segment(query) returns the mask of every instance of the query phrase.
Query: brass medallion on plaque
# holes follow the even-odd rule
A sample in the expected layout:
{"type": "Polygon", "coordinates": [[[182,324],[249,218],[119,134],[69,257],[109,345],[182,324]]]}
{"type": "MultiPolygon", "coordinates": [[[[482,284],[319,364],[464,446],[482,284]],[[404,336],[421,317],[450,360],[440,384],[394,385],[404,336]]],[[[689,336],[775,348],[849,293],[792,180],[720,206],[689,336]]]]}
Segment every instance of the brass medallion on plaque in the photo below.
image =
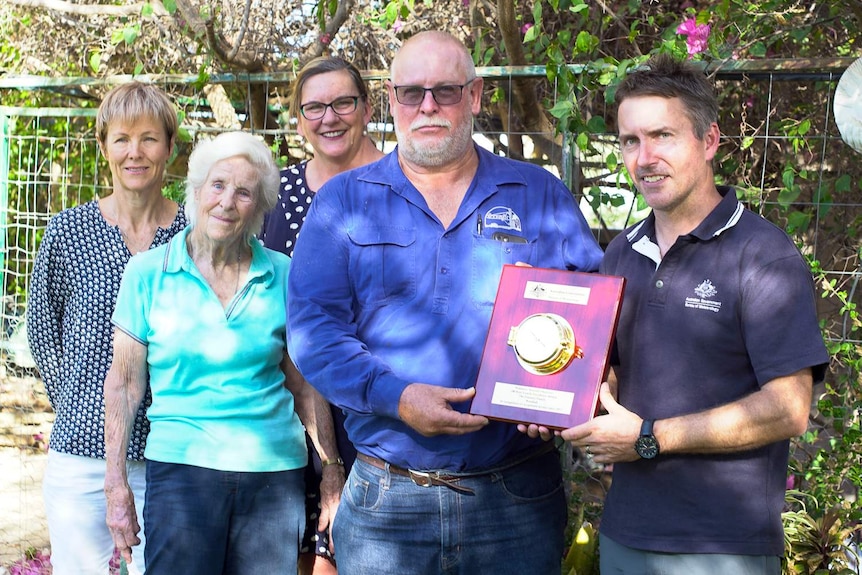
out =
{"type": "Polygon", "coordinates": [[[503,270],[484,350],[471,412],[491,418],[521,423],[533,423],[554,429],[568,428],[588,420],[596,413],[599,385],[607,377],[608,360],[619,315],[625,281],[622,277],[558,270],[506,265],[503,270]]]}

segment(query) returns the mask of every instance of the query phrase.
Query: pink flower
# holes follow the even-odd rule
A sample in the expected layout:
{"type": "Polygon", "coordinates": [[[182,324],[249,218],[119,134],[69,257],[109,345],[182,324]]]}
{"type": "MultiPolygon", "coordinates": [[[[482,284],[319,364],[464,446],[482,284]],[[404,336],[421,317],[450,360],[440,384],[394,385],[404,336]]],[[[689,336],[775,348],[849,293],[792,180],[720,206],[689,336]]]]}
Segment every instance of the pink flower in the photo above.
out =
{"type": "Polygon", "coordinates": [[[792,474],[787,477],[786,484],[786,489],[790,490],[794,488],[796,484],[796,477],[792,474]]]}
{"type": "Polygon", "coordinates": [[[405,23],[399,18],[401,17],[397,17],[395,21],[393,22],[392,27],[393,30],[396,34],[401,32],[404,27],[405,23]]]}
{"type": "Polygon", "coordinates": [[[325,45],[328,45],[331,41],[331,35],[328,33],[324,34],[320,37],[320,42],[325,45]]]}
{"type": "Polygon", "coordinates": [[[709,24],[697,25],[695,18],[690,18],[682,22],[677,28],[675,33],[686,36],[687,49],[689,58],[696,54],[701,52],[706,49],[711,28],[709,24]]]}
{"type": "Polygon", "coordinates": [[[45,575],[51,573],[52,569],[50,561],[50,556],[40,551],[34,551],[32,550],[27,552],[23,558],[12,565],[9,570],[10,575],[45,575]]]}
{"type": "Polygon", "coordinates": [[[520,30],[522,34],[526,34],[528,30],[529,30],[533,27],[533,23],[525,23],[520,29],[520,30]]]}

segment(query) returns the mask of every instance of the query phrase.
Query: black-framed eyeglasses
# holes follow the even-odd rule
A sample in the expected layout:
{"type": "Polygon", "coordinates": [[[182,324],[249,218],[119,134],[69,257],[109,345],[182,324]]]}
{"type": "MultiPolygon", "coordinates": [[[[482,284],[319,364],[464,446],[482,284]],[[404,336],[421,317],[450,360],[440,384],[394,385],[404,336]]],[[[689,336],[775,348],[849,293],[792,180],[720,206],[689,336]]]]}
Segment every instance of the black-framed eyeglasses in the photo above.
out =
{"type": "Polygon", "coordinates": [[[459,103],[462,99],[463,93],[463,89],[477,78],[474,78],[461,85],[443,85],[430,88],[419,86],[404,85],[400,86],[393,86],[396,99],[400,104],[405,105],[414,106],[421,105],[427,92],[431,92],[433,98],[438,105],[454,105],[459,103]]]}
{"type": "Polygon", "coordinates": [[[316,120],[322,118],[325,114],[327,108],[331,108],[336,115],[346,115],[352,113],[357,109],[359,97],[341,97],[329,103],[315,102],[310,102],[300,106],[300,112],[305,119],[310,120],[316,120]]]}

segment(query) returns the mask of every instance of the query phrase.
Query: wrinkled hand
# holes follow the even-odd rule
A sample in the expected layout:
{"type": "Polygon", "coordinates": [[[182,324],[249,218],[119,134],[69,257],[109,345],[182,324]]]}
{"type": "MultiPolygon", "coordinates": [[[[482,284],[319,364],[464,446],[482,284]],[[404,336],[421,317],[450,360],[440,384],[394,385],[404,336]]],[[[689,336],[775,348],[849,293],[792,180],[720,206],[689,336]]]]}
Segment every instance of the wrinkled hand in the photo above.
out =
{"type": "Polygon", "coordinates": [[[125,485],[106,487],[107,508],[106,521],[114,543],[127,564],[132,564],[132,556],[131,547],[139,545],[142,540],[137,536],[141,529],[138,523],[133,494],[129,486],[125,485]]]}
{"type": "Polygon", "coordinates": [[[488,419],[483,416],[462,413],[452,409],[451,404],[469,401],[475,396],[475,388],[465,389],[455,389],[420,383],[412,383],[405,388],[400,398],[398,412],[401,420],[421,434],[428,437],[443,434],[459,435],[477,431],[489,423],[488,419]]]}
{"type": "Polygon", "coordinates": [[[608,413],[597,417],[588,422],[561,432],[562,438],[587,451],[596,463],[607,464],[636,460],[640,458],[634,450],[634,444],[640,432],[642,419],[616,402],[606,382],[601,385],[600,401],[608,413]]]}
{"type": "Polygon", "coordinates": [[[317,527],[319,531],[327,531],[329,534],[329,549],[331,553],[335,554],[334,542],[332,534],[332,529],[340,500],[342,491],[346,480],[344,467],[340,465],[328,465],[323,468],[320,486],[321,509],[317,527]]]}

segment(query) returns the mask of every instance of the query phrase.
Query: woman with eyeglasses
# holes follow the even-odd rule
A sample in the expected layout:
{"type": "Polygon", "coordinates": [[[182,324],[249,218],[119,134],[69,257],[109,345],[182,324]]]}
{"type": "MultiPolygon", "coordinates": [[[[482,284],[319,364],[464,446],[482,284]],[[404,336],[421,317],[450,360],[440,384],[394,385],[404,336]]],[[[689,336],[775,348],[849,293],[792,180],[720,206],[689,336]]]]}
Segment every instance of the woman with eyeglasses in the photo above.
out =
{"type": "MultiPolygon", "coordinates": [[[[366,87],[358,70],[340,57],[319,57],[307,63],[298,73],[291,92],[289,110],[298,121],[297,132],[307,140],[314,157],[282,170],[279,198],[275,208],[267,216],[261,236],[265,246],[291,255],[301,226],[314,195],[329,179],[340,173],[375,161],[384,155],[367,135],[365,129],[372,115],[366,87]]],[[[299,575],[320,575],[336,573],[333,547],[328,534],[346,476],[355,456],[355,451],[344,430],[342,411],[333,408],[333,413],[339,457],[320,462],[314,449],[309,448],[309,464],[306,470],[307,513],[306,530],[300,550],[299,575]]]]}

